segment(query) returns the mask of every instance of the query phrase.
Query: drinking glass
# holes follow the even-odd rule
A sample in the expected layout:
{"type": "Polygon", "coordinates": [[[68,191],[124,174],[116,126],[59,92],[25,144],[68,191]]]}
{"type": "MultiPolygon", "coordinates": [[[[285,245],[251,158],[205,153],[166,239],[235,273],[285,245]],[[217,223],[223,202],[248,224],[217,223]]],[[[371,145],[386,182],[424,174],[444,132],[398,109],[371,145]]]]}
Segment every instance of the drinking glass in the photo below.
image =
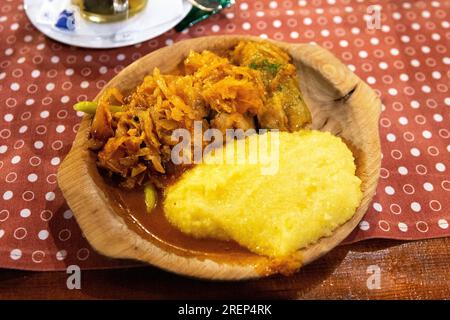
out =
{"type": "Polygon", "coordinates": [[[82,17],[92,22],[99,23],[104,23],[121,21],[129,18],[130,17],[143,10],[147,4],[148,0],[71,0],[74,4],[79,6],[82,17]]]}

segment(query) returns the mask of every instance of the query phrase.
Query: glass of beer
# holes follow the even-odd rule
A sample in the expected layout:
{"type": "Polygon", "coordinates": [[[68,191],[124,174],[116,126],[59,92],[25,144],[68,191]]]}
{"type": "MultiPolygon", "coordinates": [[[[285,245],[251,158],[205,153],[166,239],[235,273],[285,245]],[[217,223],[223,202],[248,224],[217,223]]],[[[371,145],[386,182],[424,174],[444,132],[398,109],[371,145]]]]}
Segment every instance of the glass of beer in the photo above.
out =
{"type": "Polygon", "coordinates": [[[121,21],[129,18],[144,9],[147,4],[147,0],[72,0],[73,3],[79,6],[82,17],[92,22],[99,23],[104,23],[121,21]]]}

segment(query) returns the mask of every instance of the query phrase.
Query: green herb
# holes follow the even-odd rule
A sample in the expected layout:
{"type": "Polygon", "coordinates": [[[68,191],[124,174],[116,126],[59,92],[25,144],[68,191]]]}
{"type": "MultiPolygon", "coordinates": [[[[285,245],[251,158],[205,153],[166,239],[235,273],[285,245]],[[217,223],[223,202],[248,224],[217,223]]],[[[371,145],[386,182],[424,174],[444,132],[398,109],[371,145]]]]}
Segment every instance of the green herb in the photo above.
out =
{"type": "MultiPolygon", "coordinates": [[[[95,114],[96,112],[97,106],[98,106],[96,102],[90,101],[82,101],[77,103],[73,106],[74,110],[79,111],[81,111],[88,114],[95,114]]],[[[122,110],[122,106],[110,106],[110,111],[114,113],[122,110]]]]}
{"type": "Polygon", "coordinates": [[[147,208],[147,212],[151,212],[154,207],[156,206],[157,198],[157,194],[155,188],[150,184],[149,184],[145,186],[144,191],[145,199],[145,203],[147,208]]]}
{"type": "Polygon", "coordinates": [[[261,70],[266,72],[274,76],[277,74],[281,66],[281,64],[277,63],[272,63],[265,59],[264,60],[258,61],[254,61],[249,64],[249,67],[252,69],[261,70]]]}

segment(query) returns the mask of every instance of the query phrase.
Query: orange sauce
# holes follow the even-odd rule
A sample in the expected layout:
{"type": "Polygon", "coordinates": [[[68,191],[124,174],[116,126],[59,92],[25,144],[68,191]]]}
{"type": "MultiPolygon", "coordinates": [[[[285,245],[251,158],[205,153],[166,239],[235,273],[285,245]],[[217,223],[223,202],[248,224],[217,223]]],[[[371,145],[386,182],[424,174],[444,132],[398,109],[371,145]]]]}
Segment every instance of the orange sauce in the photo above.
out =
{"type": "Polygon", "coordinates": [[[114,210],[125,222],[129,228],[145,239],[165,250],[186,256],[191,256],[199,258],[206,258],[218,261],[228,260],[238,263],[248,263],[257,264],[268,259],[255,254],[233,241],[224,241],[213,239],[198,239],[183,233],[169,223],[165,216],[163,208],[164,194],[164,188],[176,181],[187,168],[181,168],[177,166],[177,168],[170,168],[171,173],[160,177],[158,180],[163,189],[158,191],[157,205],[149,212],[147,211],[143,188],[128,190],[121,188],[104,178],[104,183],[99,184],[105,193],[114,210]]]}
{"type": "MultiPolygon", "coordinates": [[[[129,228],[143,238],[164,250],[183,256],[204,259],[209,259],[220,263],[224,263],[252,265],[259,274],[266,275],[277,273],[288,275],[293,273],[301,266],[302,254],[298,252],[288,259],[271,259],[253,253],[233,241],[224,241],[213,239],[198,239],[184,234],[169,223],[164,213],[163,207],[164,195],[164,188],[158,191],[157,206],[148,213],[143,188],[128,190],[118,187],[105,178],[98,185],[105,193],[115,212],[122,218],[129,228]]],[[[172,168],[172,173],[161,177],[160,183],[167,186],[175,182],[186,168],[172,168]]]]}

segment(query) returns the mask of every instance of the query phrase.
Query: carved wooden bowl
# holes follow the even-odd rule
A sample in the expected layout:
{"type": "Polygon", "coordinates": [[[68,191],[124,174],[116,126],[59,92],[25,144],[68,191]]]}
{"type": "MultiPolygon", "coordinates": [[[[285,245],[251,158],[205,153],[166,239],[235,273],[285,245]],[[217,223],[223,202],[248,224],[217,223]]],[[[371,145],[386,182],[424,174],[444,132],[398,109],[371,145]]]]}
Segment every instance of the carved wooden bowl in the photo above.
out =
{"type": "MultiPolygon", "coordinates": [[[[210,257],[200,254],[180,254],[146,239],[131,229],[121,215],[117,214],[111,203],[110,195],[105,191],[107,187],[96,166],[94,153],[88,150],[87,144],[92,118],[87,115],[83,119],[72,148],[59,169],[58,174],[59,185],[65,197],[88,241],[98,252],[109,257],[135,259],[176,273],[200,278],[230,280],[263,277],[278,271],[270,266],[274,263],[267,258],[251,253],[240,255],[226,255],[210,257]]],[[[352,151],[356,160],[357,174],[362,181],[363,198],[353,217],[335,230],[331,236],[321,238],[318,242],[300,251],[303,265],[315,260],[335,247],[356,227],[366,211],[375,192],[379,174],[381,157],[378,126],[381,103],[375,92],[328,51],[316,45],[273,42],[290,53],[297,68],[300,87],[306,102],[312,112],[312,128],[330,132],[344,140],[352,151]]],[[[219,53],[233,47],[241,40],[263,41],[258,38],[246,36],[215,36],[186,40],[158,50],[149,54],[128,66],[109,82],[105,87],[116,87],[124,91],[129,91],[141,83],[145,75],[152,73],[154,67],[159,67],[162,73],[167,73],[174,69],[186,56],[190,50],[200,51],[207,49],[219,53]]]]}

